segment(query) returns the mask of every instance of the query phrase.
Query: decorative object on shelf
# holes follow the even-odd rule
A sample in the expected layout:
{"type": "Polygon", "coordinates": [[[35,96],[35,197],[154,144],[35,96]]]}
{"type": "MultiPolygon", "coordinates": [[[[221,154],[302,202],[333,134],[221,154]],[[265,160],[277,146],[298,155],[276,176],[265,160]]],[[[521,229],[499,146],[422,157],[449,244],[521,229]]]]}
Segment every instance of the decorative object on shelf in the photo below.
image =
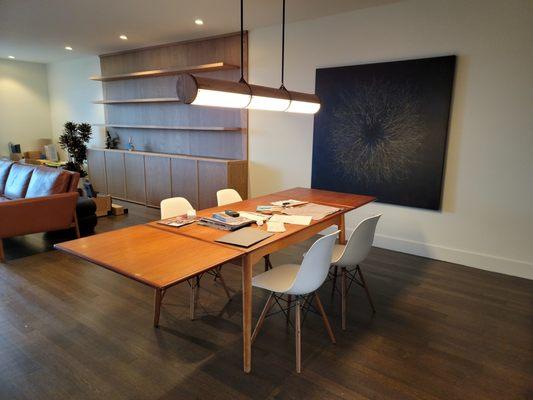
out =
{"type": "Polygon", "coordinates": [[[251,109],[314,114],[320,109],[320,100],[316,95],[290,91],[284,87],[285,34],[285,0],[283,0],[282,41],[281,84],[279,89],[250,84],[244,79],[243,60],[244,35],[243,20],[243,0],[240,1],[241,33],[241,77],[239,82],[235,82],[210,78],[193,76],[189,73],[180,74],[177,79],[176,88],[178,98],[186,104],[245,109],[251,109]]]}
{"type": "Polygon", "coordinates": [[[128,150],[130,151],[134,151],[135,149],[135,147],[133,143],[133,139],[130,135],[128,142],[128,150]]]}
{"type": "Polygon", "coordinates": [[[59,160],[57,149],[55,144],[48,144],[44,146],[44,150],[45,158],[53,162],[58,162],[59,160]]]}
{"type": "Polygon", "coordinates": [[[14,144],[10,142],[8,143],[9,151],[9,155],[11,160],[14,161],[19,161],[22,157],[22,153],[20,144],[14,144]]]}
{"type": "Polygon", "coordinates": [[[88,175],[84,168],[84,164],[87,159],[87,144],[92,134],[91,124],[83,123],[78,124],[71,122],[66,122],[64,126],[64,131],[59,138],[59,143],[62,149],[66,149],[68,156],[68,161],[65,166],[65,169],[79,173],[82,178],[88,175]]]}
{"type": "Polygon", "coordinates": [[[117,136],[112,137],[109,131],[110,130],[106,130],[106,149],[117,149],[118,147],[118,143],[120,142],[120,138],[117,136]]]}
{"type": "Polygon", "coordinates": [[[343,192],[374,195],[381,202],[436,210],[440,210],[448,128],[456,60],[456,55],[431,58],[341,67],[317,69],[316,78],[316,91],[324,101],[323,110],[315,120],[313,149],[312,188],[343,192]]]}

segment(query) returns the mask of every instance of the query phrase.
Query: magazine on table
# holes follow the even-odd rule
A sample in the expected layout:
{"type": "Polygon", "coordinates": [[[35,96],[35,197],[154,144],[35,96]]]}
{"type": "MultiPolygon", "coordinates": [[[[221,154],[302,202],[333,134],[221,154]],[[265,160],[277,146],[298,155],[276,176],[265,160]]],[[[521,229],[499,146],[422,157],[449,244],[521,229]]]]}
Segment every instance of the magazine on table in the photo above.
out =
{"type": "Polygon", "coordinates": [[[197,217],[189,217],[185,214],[157,221],[158,224],[175,227],[179,227],[193,223],[199,220],[198,219],[197,217]]]}

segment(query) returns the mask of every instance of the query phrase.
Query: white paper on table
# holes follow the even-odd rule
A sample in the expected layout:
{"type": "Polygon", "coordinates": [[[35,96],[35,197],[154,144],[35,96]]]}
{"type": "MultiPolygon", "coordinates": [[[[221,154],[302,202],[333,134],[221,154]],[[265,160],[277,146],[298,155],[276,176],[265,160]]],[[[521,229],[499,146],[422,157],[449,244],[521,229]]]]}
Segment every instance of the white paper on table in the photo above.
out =
{"type": "Polygon", "coordinates": [[[312,218],[311,216],[291,215],[283,215],[275,214],[277,215],[273,215],[270,219],[269,222],[281,222],[290,224],[301,225],[309,225],[311,222],[312,218]]]}
{"type": "Polygon", "coordinates": [[[286,230],[283,222],[272,221],[268,221],[270,222],[267,222],[267,231],[270,232],[278,233],[279,232],[285,232],[286,230]]]}
{"type": "Polygon", "coordinates": [[[269,216],[262,215],[260,214],[243,211],[238,211],[239,215],[248,219],[252,220],[256,222],[262,221],[263,222],[269,219],[269,216]]]}

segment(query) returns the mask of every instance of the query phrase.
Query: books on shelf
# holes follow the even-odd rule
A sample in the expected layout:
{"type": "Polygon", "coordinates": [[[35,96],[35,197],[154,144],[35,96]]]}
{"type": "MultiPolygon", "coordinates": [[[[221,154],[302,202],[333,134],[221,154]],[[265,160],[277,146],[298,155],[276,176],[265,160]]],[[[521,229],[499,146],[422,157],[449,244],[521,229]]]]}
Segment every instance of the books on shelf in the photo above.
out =
{"type": "Polygon", "coordinates": [[[255,221],[244,217],[232,217],[222,213],[216,213],[211,217],[202,217],[198,222],[199,225],[207,226],[212,227],[218,229],[231,231],[250,225],[255,221]]]}
{"type": "Polygon", "coordinates": [[[178,227],[193,223],[194,222],[198,220],[198,218],[196,217],[188,217],[186,214],[178,216],[169,218],[157,221],[158,224],[166,225],[167,226],[178,227]]]}

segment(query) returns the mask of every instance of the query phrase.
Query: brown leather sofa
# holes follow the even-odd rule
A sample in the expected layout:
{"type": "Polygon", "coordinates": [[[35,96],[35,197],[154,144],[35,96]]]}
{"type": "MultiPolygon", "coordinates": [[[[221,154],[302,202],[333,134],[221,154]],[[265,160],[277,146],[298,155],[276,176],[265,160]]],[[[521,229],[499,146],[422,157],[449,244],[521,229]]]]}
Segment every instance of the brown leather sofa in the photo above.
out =
{"type": "Polygon", "coordinates": [[[74,227],[78,238],[79,232],[76,215],[76,204],[78,197],[77,187],[80,174],[59,169],[17,163],[5,160],[0,160],[0,262],[4,262],[4,256],[2,239],[31,233],[46,232],[74,227]]]}

